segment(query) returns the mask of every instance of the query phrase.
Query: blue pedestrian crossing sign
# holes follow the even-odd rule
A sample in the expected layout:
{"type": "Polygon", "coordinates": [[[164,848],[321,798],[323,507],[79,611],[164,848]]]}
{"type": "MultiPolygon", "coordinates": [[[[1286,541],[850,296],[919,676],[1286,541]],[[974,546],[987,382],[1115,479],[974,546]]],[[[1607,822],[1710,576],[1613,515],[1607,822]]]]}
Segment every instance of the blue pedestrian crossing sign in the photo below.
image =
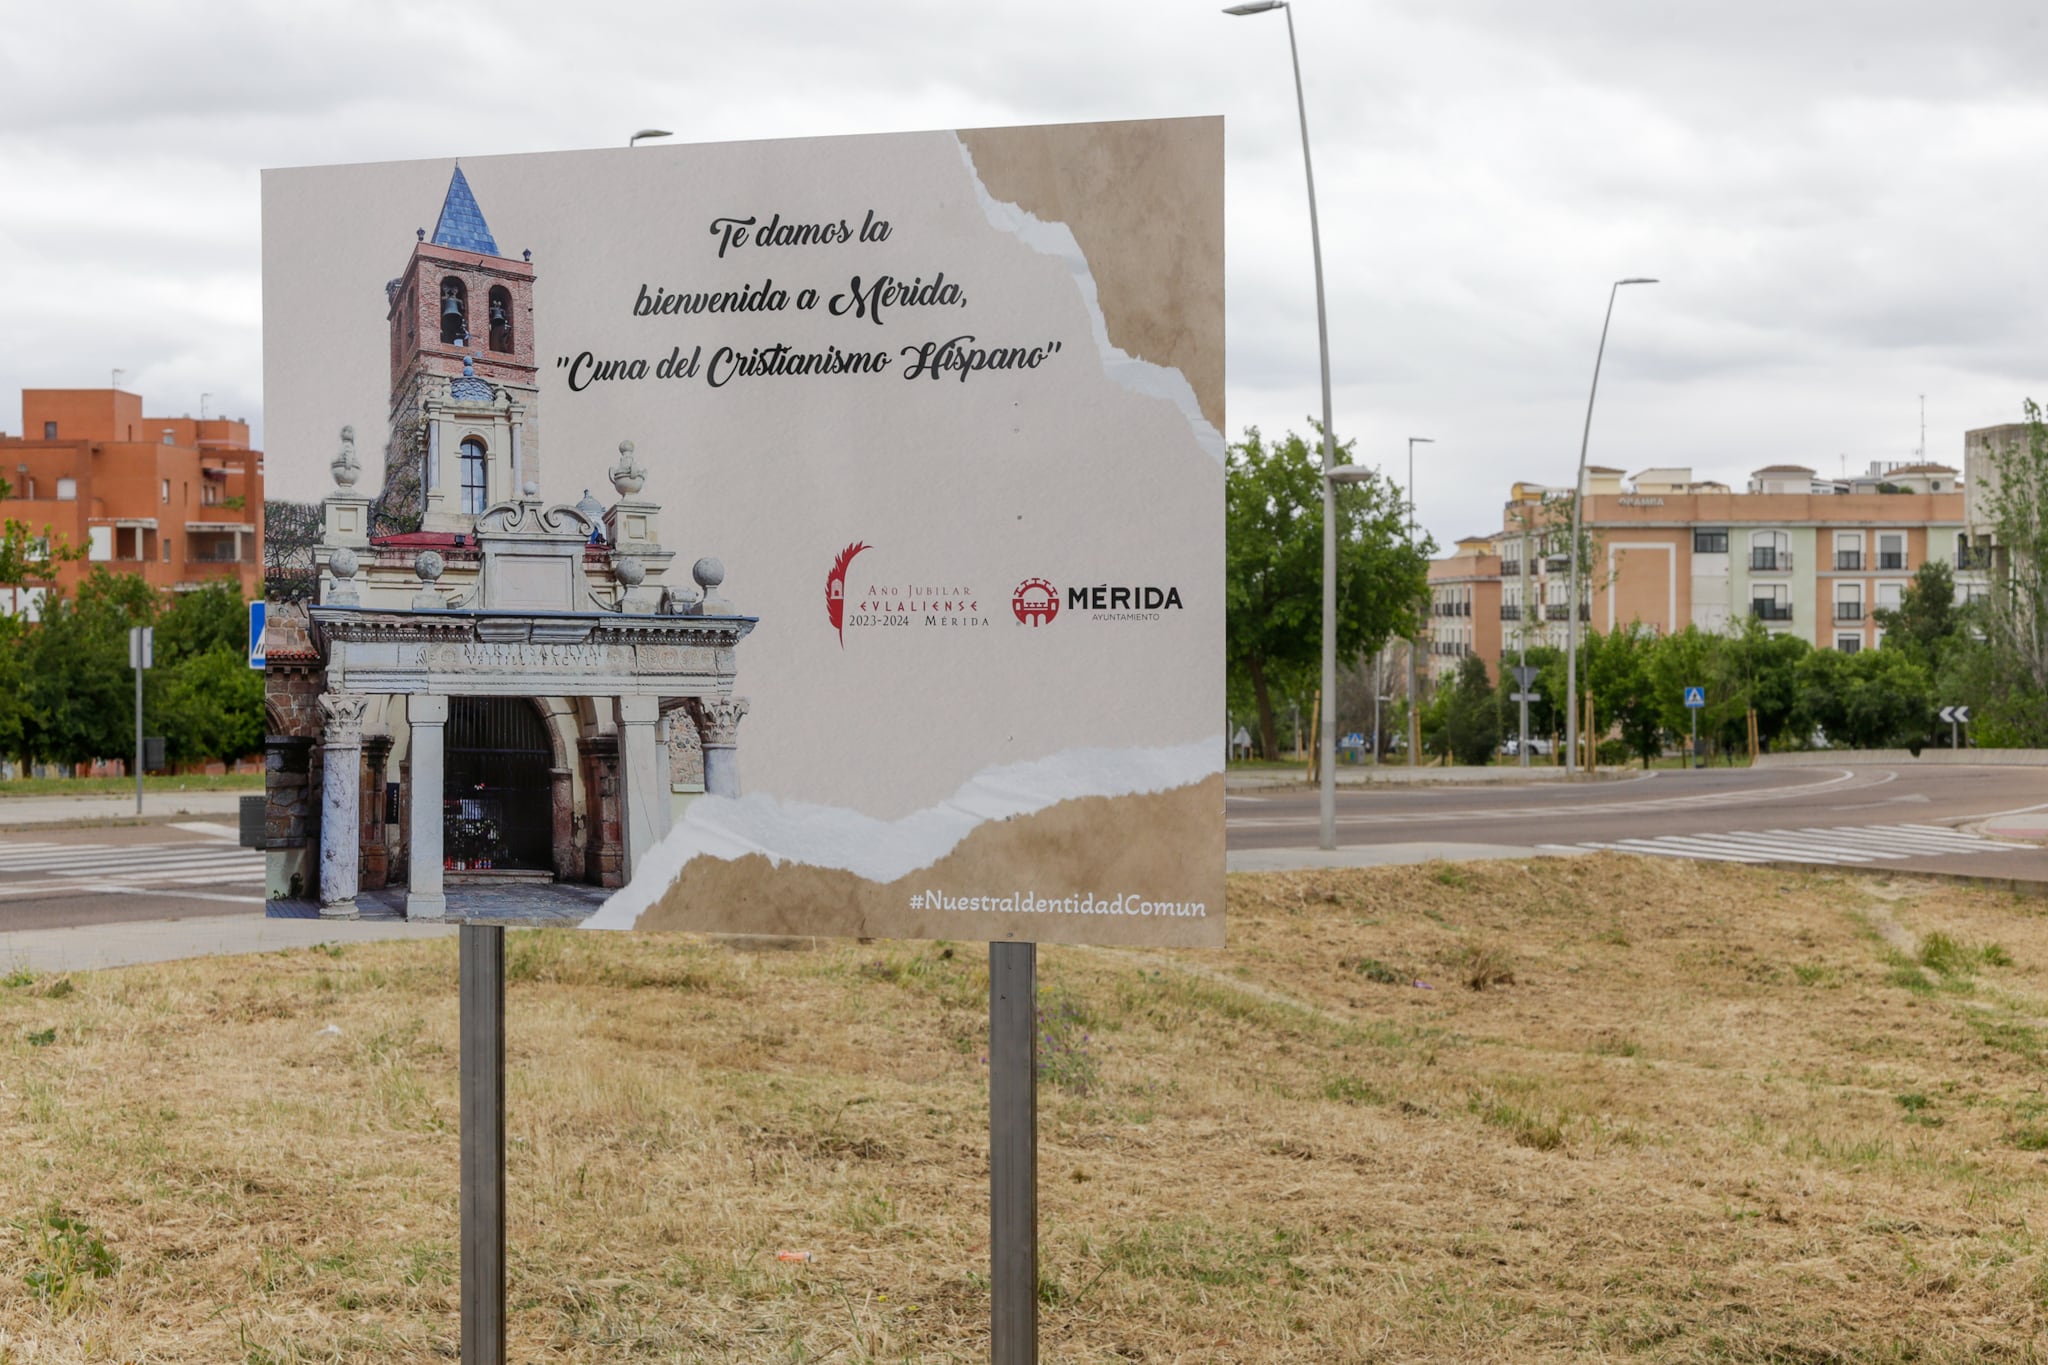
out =
{"type": "Polygon", "coordinates": [[[265,639],[266,605],[261,599],[248,602],[249,626],[248,651],[249,667],[262,670],[266,665],[265,639]]]}
{"type": "Polygon", "coordinates": [[[1704,688],[1700,686],[1686,686],[1684,690],[1684,706],[1693,709],[1703,708],[1705,704],[1704,688]]]}

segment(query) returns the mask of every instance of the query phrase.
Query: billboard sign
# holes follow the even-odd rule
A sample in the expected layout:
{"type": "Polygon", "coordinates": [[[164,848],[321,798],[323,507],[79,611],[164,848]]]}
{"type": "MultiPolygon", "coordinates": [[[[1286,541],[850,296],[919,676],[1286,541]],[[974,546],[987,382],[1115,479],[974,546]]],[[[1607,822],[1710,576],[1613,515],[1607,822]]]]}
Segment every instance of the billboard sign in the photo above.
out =
{"type": "MultiPolygon", "coordinates": [[[[587,900],[589,927],[1188,945],[1221,943],[1223,928],[1223,332],[1221,119],[1191,119],[594,151],[269,171],[264,180],[266,418],[272,495],[320,505],[314,598],[270,605],[272,707],[332,753],[359,747],[416,787],[389,833],[406,885],[364,889],[349,849],[285,851],[333,914],[370,889],[419,916],[518,921],[491,908],[493,874],[550,871],[555,894],[587,900]]],[[[345,788],[361,766],[327,759],[327,809],[376,809],[345,788]]]]}

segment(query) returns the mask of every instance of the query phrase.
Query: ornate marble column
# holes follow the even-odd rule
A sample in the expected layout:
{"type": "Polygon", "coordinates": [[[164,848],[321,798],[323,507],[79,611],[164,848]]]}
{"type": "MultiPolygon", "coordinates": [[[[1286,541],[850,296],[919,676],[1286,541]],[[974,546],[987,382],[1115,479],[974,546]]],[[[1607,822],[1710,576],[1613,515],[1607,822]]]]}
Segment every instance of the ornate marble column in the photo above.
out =
{"type": "Polygon", "coordinates": [[[446,917],[443,871],[444,854],[443,829],[444,732],[449,710],[448,697],[414,694],[407,697],[407,712],[410,729],[410,803],[408,881],[405,910],[408,919],[441,919],[446,917]]]}
{"type": "Polygon", "coordinates": [[[363,814],[360,882],[364,889],[381,889],[388,883],[389,863],[384,805],[384,794],[388,761],[394,740],[388,735],[370,735],[362,740],[365,769],[365,779],[362,807],[363,814]]]}
{"type": "Polygon", "coordinates": [[[356,694],[331,692],[321,694],[317,700],[324,719],[323,740],[322,834],[320,839],[319,892],[320,913],[323,918],[357,918],[355,898],[359,884],[362,722],[369,698],[356,694]]]}
{"type": "Polygon", "coordinates": [[[652,695],[627,695],[616,698],[619,733],[619,759],[624,810],[622,816],[626,880],[631,881],[646,854],[670,831],[667,753],[657,730],[659,719],[659,698],[652,695]]]}
{"type": "Polygon", "coordinates": [[[741,795],[736,750],[738,725],[749,709],[748,700],[724,696],[688,699],[685,704],[697,726],[703,751],[705,789],[708,795],[736,798],[741,795]]]}

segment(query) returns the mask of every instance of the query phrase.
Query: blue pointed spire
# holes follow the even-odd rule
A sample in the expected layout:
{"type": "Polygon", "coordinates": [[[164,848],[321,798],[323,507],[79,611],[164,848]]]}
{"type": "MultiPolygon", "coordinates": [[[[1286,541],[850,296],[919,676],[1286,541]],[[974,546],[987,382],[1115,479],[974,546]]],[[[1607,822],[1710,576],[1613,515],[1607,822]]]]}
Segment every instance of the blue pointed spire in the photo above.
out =
{"type": "Polygon", "coordinates": [[[455,168],[432,240],[434,244],[494,256],[501,254],[459,164],[455,168]]]}

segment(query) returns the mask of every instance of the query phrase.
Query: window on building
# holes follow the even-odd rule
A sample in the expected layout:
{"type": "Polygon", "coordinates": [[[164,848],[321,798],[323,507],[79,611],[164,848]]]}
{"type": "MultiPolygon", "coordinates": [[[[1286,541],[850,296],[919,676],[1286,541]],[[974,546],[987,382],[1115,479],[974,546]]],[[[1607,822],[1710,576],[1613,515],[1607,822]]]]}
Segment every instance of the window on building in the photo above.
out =
{"type": "Polygon", "coordinates": [[[160,481],[160,498],[163,505],[168,505],[169,499],[169,479],[164,479],[160,481]]]}
{"type": "Polygon", "coordinates": [[[490,332],[490,349],[495,352],[510,352],[514,350],[514,338],[511,295],[504,286],[493,286],[489,293],[488,299],[490,332]]]}
{"type": "Polygon", "coordinates": [[[1695,554],[1725,554],[1729,552],[1729,533],[1726,528],[1695,528],[1693,548],[1695,554]]]}
{"type": "Polygon", "coordinates": [[[1901,533],[1883,533],[1878,536],[1878,562],[1877,567],[1881,570],[1898,570],[1906,568],[1905,536],[1901,533]]]}
{"type": "Polygon", "coordinates": [[[466,514],[479,514],[485,510],[486,486],[486,453],[482,442],[473,437],[464,440],[460,445],[461,498],[460,510],[466,514]]]}
{"type": "Polygon", "coordinates": [[[1755,571],[1775,572],[1790,571],[1792,564],[1788,533],[1780,531],[1753,532],[1750,539],[1750,570],[1755,571]]]}
{"type": "Polygon", "coordinates": [[[466,288],[461,281],[452,277],[443,278],[440,289],[441,339],[445,345],[467,345],[468,339],[466,288]]]}
{"type": "Polygon", "coordinates": [[[58,501],[75,501],[77,497],[77,485],[75,479],[61,477],[57,481],[56,494],[58,501]]]}
{"type": "Polygon", "coordinates": [[[43,437],[46,440],[56,440],[58,433],[58,424],[54,421],[45,421],[43,437]]]}
{"type": "Polygon", "coordinates": [[[209,481],[202,483],[202,506],[214,506],[220,503],[220,491],[218,485],[209,481]]]}
{"type": "Polygon", "coordinates": [[[1834,618],[1838,622],[1861,621],[1864,615],[1864,603],[1861,583],[1845,583],[1836,586],[1834,618]]]}
{"type": "Polygon", "coordinates": [[[1863,567],[1863,539],[1860,533],[1838,533],[1835,537],[1835,555],[1834,568],[1839,571],[1861,571],[1863,567]]]}
{"type": "Polygon", "coordinates": [[[1859,652],[1862,647],[1861,636],[1850,634],[1836,636],[1836,647],[1839,652],[1846,654],[1853,654],[1859,652]]]}
{"type": "Polygon", "coordinates": [[[162,559],[165,564],[171,563],[173,542],[171,537],[165,536],[162,541],[162,559]]]}

